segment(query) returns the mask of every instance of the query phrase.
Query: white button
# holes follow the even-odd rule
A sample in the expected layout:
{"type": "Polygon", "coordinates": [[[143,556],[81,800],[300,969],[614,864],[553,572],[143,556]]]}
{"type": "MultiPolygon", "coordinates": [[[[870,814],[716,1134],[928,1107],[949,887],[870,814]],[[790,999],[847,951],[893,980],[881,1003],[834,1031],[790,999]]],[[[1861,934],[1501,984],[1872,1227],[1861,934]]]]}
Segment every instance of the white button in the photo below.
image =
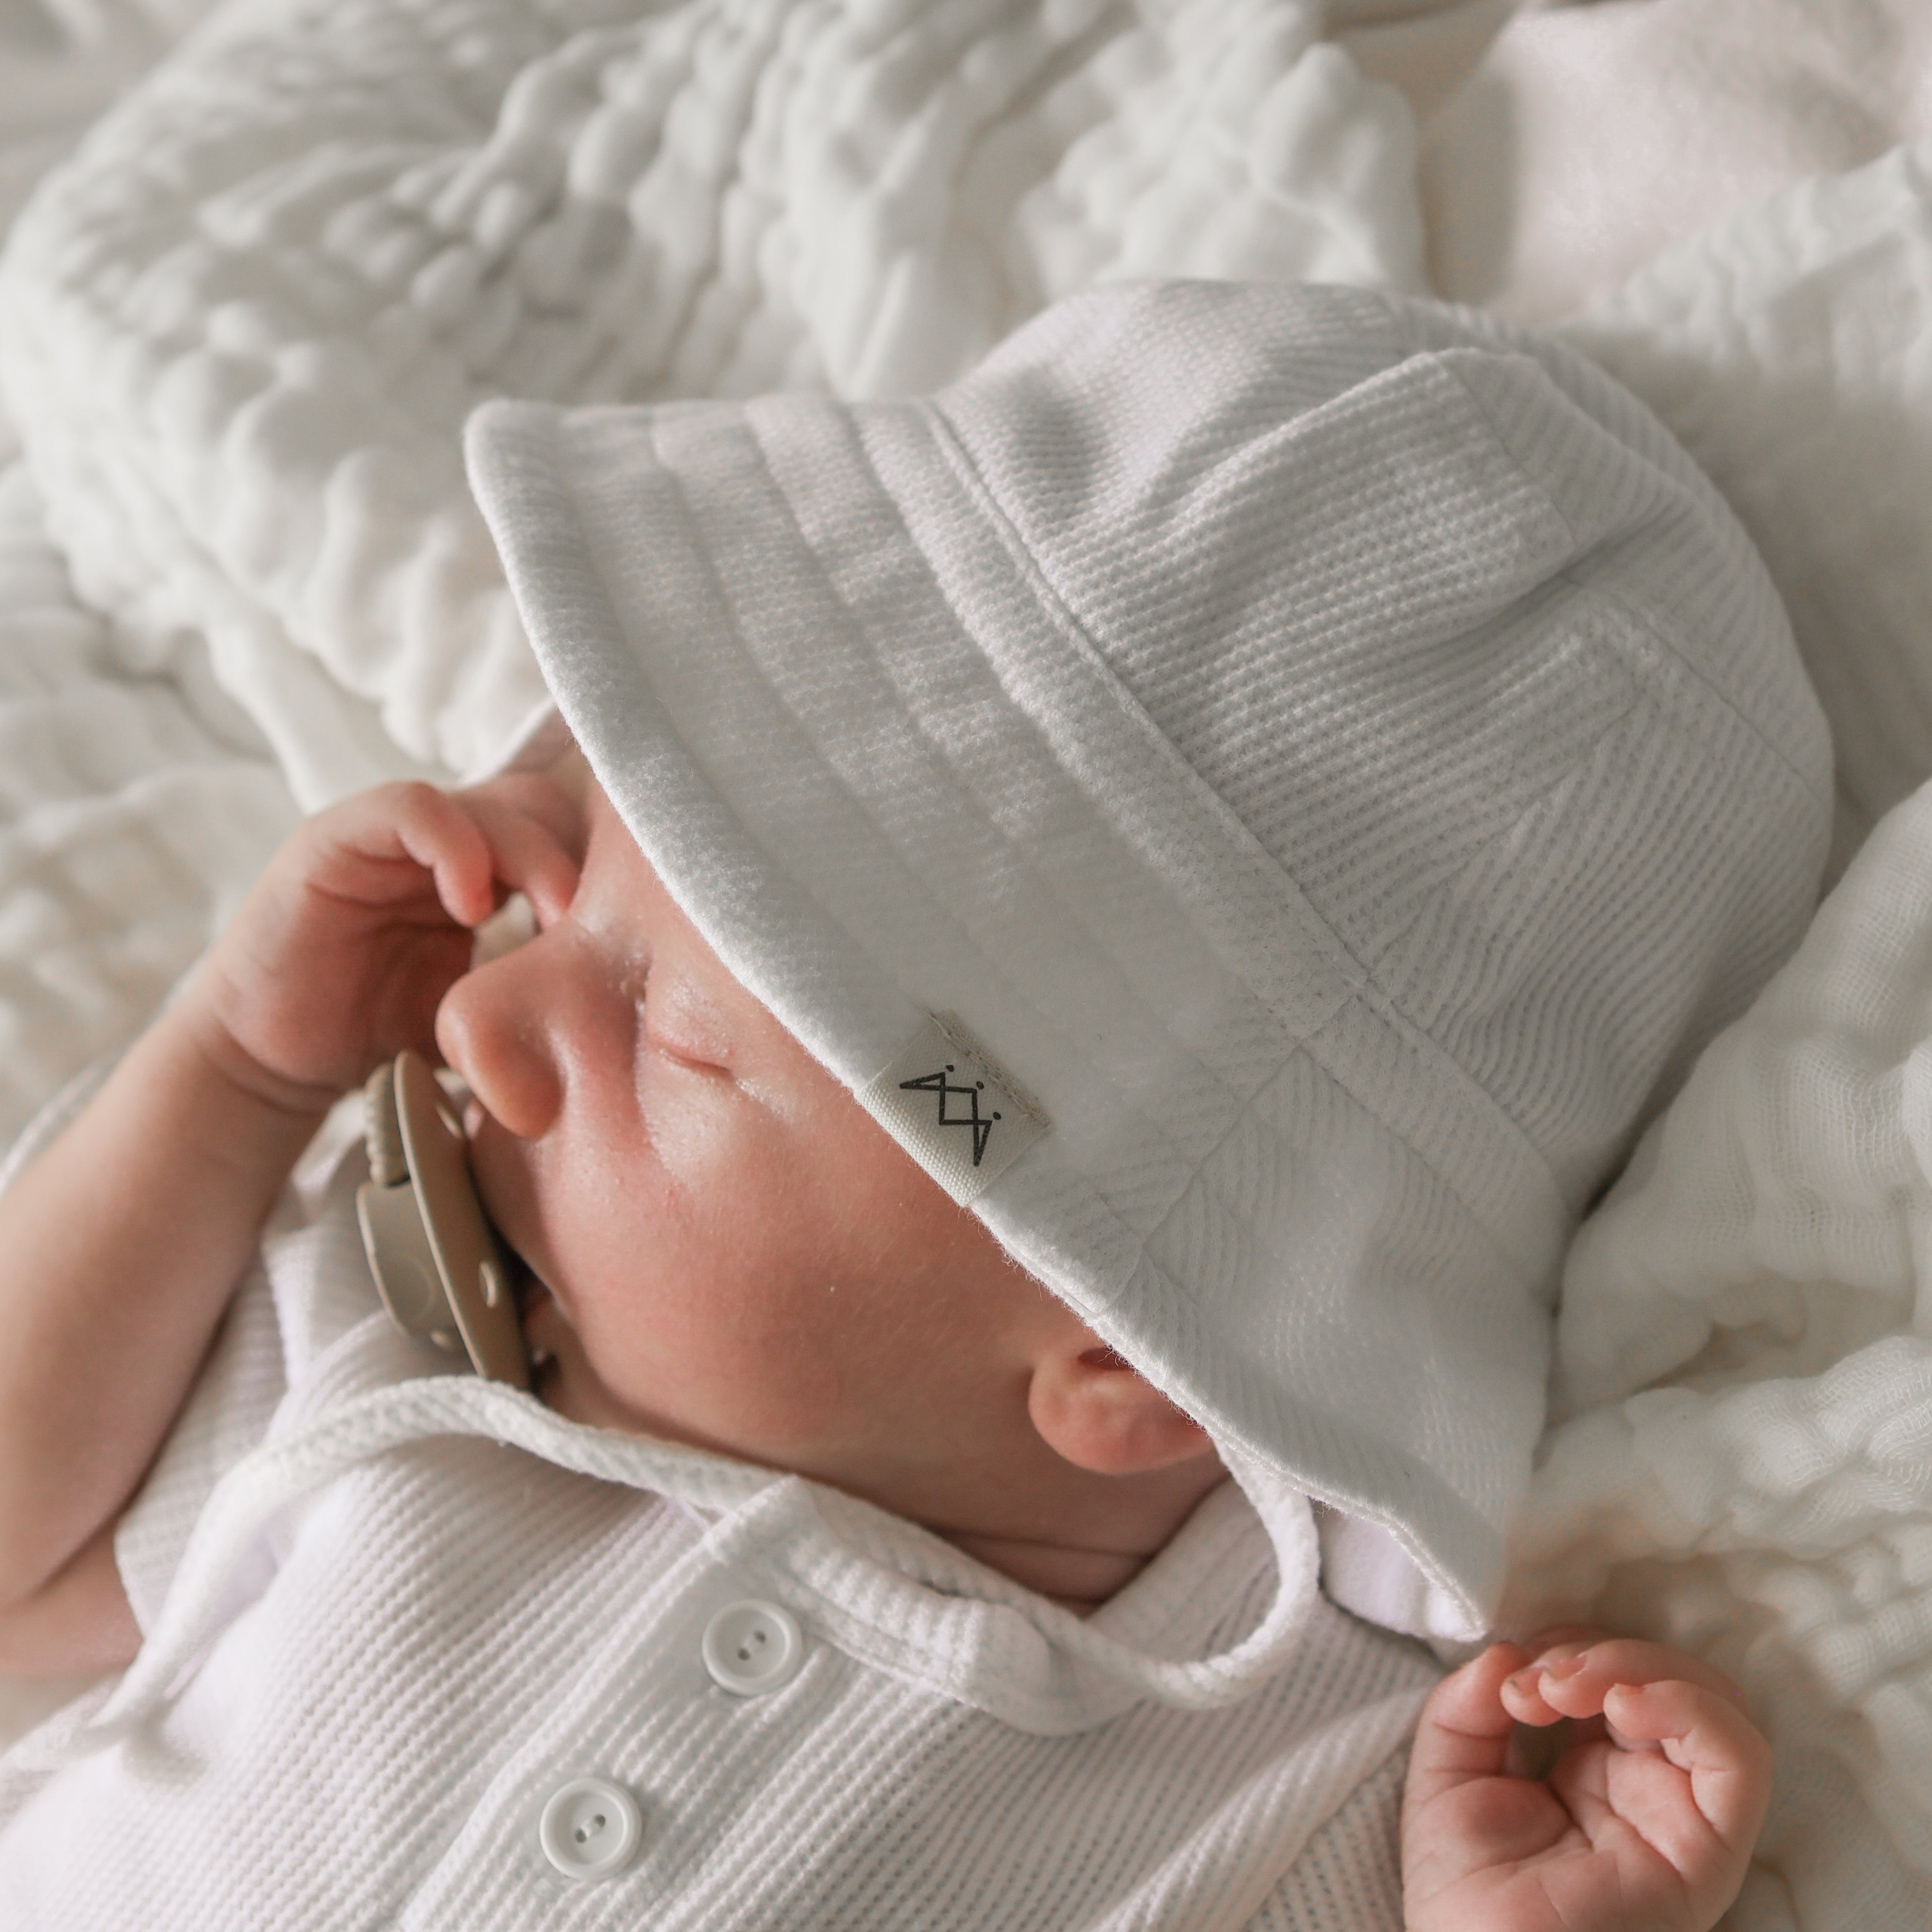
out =
{"type": "Polygon", "coordinates": [[[775,1604],[757,1600],[744,1600],[729,1604],[712,1617],[704,1633],[701,1647],[704,1661],[711,1676],[722,1688],[738,1696],[750,1696],[773,1690],[789,1682],[803,1664],[806,1646],[799,1624],[788,1612],[775,1604]]]}
{"type": "Polygon", "coordinates": [[[589,1880],[610,1877],[631,1860],[644,1835],[642,1814],[635,1798],[622,1786],[599,1778],[587,1777],[572,1780],[558,1789],[546,1803],[539,1822],[538,1840],[547,1857],[558,1871],[573,1880],[589,1880]]]}

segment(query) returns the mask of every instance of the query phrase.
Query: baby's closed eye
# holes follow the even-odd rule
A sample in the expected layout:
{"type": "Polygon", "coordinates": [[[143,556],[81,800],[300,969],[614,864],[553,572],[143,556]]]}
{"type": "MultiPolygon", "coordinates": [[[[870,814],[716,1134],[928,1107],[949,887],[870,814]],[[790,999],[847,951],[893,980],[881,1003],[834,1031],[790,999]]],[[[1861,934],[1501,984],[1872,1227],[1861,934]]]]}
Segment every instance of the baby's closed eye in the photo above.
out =
{"type": "Polygon", "coordinates": [[[653,973],[642,1003],[645,1037],[652,1047],[694,1067],[729,1073],[734,1064],[734,1046],[728,1021],[716,1004],[689,982],[674,972],[653,973]]]}

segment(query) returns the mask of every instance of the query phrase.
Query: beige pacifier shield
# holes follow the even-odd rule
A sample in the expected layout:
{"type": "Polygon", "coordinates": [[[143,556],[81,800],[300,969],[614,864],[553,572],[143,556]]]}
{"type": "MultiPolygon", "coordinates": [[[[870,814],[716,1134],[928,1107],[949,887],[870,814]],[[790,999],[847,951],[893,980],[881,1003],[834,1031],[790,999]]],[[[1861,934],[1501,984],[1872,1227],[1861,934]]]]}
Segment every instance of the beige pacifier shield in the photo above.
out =
{"type": "Polygon", "coordinates": [[[371,1180],[358,1189],[357,1205],[366,1252],[385,1306],[396,1325],[408,1334],[425,1336],[440,1347],[452,1352],[460,1347],[436,1258],[422,1223],[414,1190],[408,1184],[382,1185],[371,1180]]]}
{"type": "Polygon", "coordinates": [[[452,1314],[470,1360],[480,1376],[528,1388],[527,1356],[505,1260],[477,1199],[467,1167],[466,1139],[430,1066],[419,1055],[405,1051],[395,1065],[394,1097],[404,1150],[424,1228],[452,1314]]]}
{"type": "Polygon", "coordinates": [[[365,1253],[382,1300],[394,1323],[407,1334],[426,1337],[446,1352],[457,1352],[462,1348],[404,1157],[394,1097],[395,1063],[388,1060],[374,1071],[364,1090],[365,1149],[370,1178],[357,1190],[356,1204],[365,1253]]]}

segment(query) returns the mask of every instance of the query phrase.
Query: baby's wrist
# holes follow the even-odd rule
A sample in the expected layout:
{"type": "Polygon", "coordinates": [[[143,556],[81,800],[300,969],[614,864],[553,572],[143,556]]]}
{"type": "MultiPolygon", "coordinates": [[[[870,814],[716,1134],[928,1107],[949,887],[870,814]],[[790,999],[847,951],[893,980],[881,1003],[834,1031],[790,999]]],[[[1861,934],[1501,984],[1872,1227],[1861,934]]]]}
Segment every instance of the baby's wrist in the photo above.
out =
{"type": "Polygon", "coordinates": [[[179,1053],[191,1060],[196,1073],[220,1111],[268,1132],[278,1140],[296,1132],[306,1140],[340,1096],[338,1090],[322,1084],[294,1080],[269,1066],[248,1049],[223,1016],[199,975],[158,1023],[174,1035],[179,1053]]]}

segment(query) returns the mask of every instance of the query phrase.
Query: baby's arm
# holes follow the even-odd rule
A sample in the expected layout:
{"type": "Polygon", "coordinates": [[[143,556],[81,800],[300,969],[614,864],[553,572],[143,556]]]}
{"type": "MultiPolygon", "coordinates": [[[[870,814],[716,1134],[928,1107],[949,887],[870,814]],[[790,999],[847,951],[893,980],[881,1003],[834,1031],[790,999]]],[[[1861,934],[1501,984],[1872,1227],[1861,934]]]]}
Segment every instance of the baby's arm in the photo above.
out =
{"type": "Polygon", "coordinates": [[[575,807],[546,780],[519,776],[453,796],[423,784],[382,787],[310,819],[288,840],[178,999],[134,1046],[76,1120],[0,1198],[0,1672],[58,1673],[123,1661],[135,1636],[112,1559],[111,1532],[179,1410],[275,1196],[328,1108],[382,1059],[410,1046],[434,1057],[434,1014],[442,994],[469,964],[471,931],[512,888],[524,890],[545,919],[560,911],[575,887],[575,807]]]}
{"type": "Polygon", "coordinates": [[[1411,1760],[1401,1831],[1407,1932],[1708,1932],[1737,1894],[1769,1801],[1770,1748],[1744,1713],[1736,1685],[1702,1660],[1662,1645],[1568,1633],[1530,1652],[1497,1644],[1436,1687],[1425,1707],[1411,1760]],[[1514,1723],[1546,1726],[1570,1718],[1574,1732],[1546,1781],[1508,1774],[1504,1762],[1514,1723]]]}

